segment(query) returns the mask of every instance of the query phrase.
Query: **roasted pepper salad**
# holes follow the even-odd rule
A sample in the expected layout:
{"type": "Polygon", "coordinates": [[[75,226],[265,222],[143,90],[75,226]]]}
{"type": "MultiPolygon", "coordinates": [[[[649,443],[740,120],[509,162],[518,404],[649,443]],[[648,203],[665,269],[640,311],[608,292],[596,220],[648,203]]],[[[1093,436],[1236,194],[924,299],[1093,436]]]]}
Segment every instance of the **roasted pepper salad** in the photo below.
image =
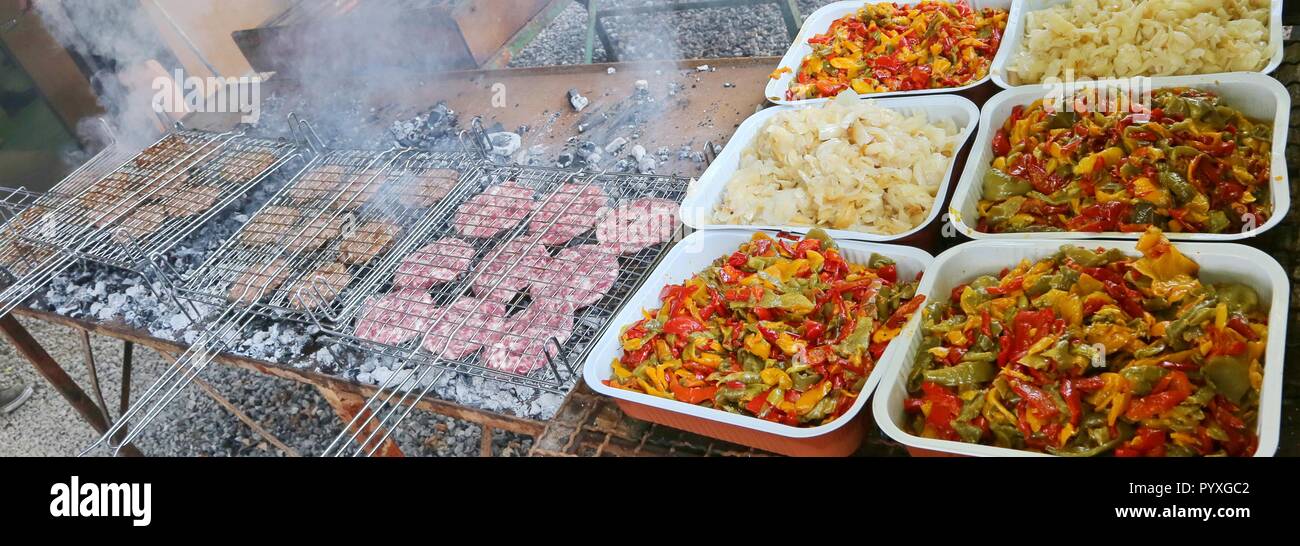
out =
{"type": "Polygon", "coordinates": [[[643,312],[645,318],[625,328],[620,335],[623,354],[612,362],[613,373],[607,385],[794,426],[815,426],[829,422],[844,414],[853,404],[881,354],[923,302],[915,281],[899,279],[894,261],[874,253],[867,264],[850,263],[842,257],[835,243],[822,230],[812,230],[804,239],[782,233],[773,238],[760,231],[731,255],[717,259],[709,268],[681,284],[665,286],[660,295],[661,308],[643,312]]]}
{"type": "MultiPolygon", "coordinates": [[[[962,86],[985,77],[999,46],[1009,17],[1006,10],[988,8],[977,10],[962,2],[927,1],[908,6],[891,3],[869,4],[852,14],[834,21],[826,33],[817,35],[807,40],[813,52],[804,58],[786,93],[787,100],[833,97],[850,88],[861,94],[941,88],[962,86]]],[[[772,78],[777,79],[790,70],[786,68],[773,73],[772,78]]]]}
{"type": "Polygon", "coordinates": [[[1198,266],[1152,228],[1136,243],[1142,257],[1135,259],[1118,250],[1096,250],[1066,245],[1050,258],[975,279],[954,289],[947,301],[932,302],[923,313],[921,346],[908,379],[909,398],[904,402],[916,435],[1073,456],[1140,456],[1251,455],[1257,446],[1256,423],[1267,334],[1267,309],[1254,289],[1240,284],[1209,284],[1198,279],[1198,266]]]}
{"type": "Polygon", "coordinates": [[[992,139],[992,165],[983,178],[978,230],[987,232],[1075,231],[1086,232],[1141,232],[1152,226],[1169,232],[1228,233],[1261,225],[1273,214],[1269,195],[1272,122],[1248,119],[1211,92],[1190,88],[1166,88],[1153,91],[1150,112],[1133,113],[1130,108],[1115,108],[1118,113],[1049,111],[1040,100],[1026,108],[1016,107],[992,139]]]}

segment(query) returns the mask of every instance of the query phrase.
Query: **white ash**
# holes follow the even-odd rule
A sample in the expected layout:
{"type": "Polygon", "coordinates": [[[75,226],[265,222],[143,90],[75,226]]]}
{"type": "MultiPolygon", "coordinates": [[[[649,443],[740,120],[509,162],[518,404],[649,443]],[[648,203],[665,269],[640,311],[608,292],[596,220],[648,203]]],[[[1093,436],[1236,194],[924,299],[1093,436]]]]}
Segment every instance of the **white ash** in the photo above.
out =
{"type": "Polygon", "coordinates": [[[522,139],[518,133],[502,131],[493,133],[487,135],[488,139],[492,146],[491,153],[498,156],[508,158],[514,155],[520,148],[522,144],[522,139]]]}

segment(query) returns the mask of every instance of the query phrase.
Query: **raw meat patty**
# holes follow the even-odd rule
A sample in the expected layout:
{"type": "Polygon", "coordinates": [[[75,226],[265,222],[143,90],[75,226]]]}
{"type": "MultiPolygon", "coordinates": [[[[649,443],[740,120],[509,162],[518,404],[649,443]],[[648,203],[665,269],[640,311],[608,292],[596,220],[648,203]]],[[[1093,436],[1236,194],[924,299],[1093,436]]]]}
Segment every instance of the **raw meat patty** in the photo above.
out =
{"type": "Polygon", "coordinates": [[[500,339],[507,322],[507,308],[503,304],[470,297],[462,297],[450,306],[445,308],[434,308],[429,319],[434,322],[422,344],[423,350],[445,359],[460,359],[471,354],[483,347],[492,345],[500,339]]]}
{"type": "Polygon", "coordinates": [[[488,348],[483,357],[483,364],[493,369],[518,374],[525,374],[547,366],[546,354],[558,357],[556,345],[550,342],[551,337],[561,346],[571,337],[573,330],[573,318],[571,314],[545,305],[534,305],[507,321],[504,327],[505,334],[488,348]]]}
{"type": "Polygon", "coordinates": [[[282,258],[277,258],[268,263],[255,263],[250,266],[233,281],[230,286],[228,297],[232,302],[247,305],[252,305],[280,287],[286,280],[290,272],[287,262],[282,258]]]}
{"type": "Polygon", "coordinates": [[[351,232],[344,236],[339,246],[340,261],[345,264],[354,265],[364,264],[390,248],[402,229],[399,225],[389,221],[379,220],[365,223],[357,227],[351,232]]]}
{"type": "Polygon", "coordinates": [[[458,207],[453,223],[459,233],[468,237],[485,238],[491,237],[515,227],[536,208],[537,202],[532,199],[535,190],[511,181],[488,188],[482,193],[473,197],[458,207]]]}
{"type": "Polygon", "coordinates": [[[321,266],[310,272],[293,283],[288,290],[289,298],[289,307],[296,310],[313,309],[331,304],[342,290],[348,286],[352,279],[345,265],[336,262],[332,262],[321,266]]]}
{"type": "Polygon", "coordinates": [[[356,325],[354,333],[358,338],[382,344],[398,345],[422,335],[426,331],[433,304],[432,298],[424,290],[400,289],[390,292],[382,297],[373,297],[368,300],[356,325]]]}
{"type": "Polygon", "coordinates": [[[469,269],[476,252],[470,244],[460,239],[447,237],[422,247],[405,258],[396,270],[394,284],[399,286],[426,290],[439,283],[451,281],[469,269]]]}
{"type": "Polygon", "coordinates": [[[255,247],[276,243],[283,237],[291,233],[294,225],[298,222],[300,215],[296,209],[282,206],[268,206],[256,214],[244,227],[239,236],[240,243],[246,246],[255,247]]]}
{"type": "Polygon", "coordinates": [[[453,169],[437,169],[431,169],[415,175],[411,175],[400,190],[397,201],[403,206],[415,208],[427,208],[435,206],[454,188],[458,181],[460,173],[453,169]]]}
{"type": "Polygon", "coordinates": [[[507,302],[526,289],[534,282],[545,278],[550,267],[550,257],[543,246],[532,236],[523,236],[505,243],[487,253],[478,267],[476,275],[472,282],[475,293],[481,297],[494,301],[507,302]]]}
{"type": "Polygon", "coordinates": [[[581,245],[564,249],[559,255],[552,259],[552,267],[546,273],[542,282],[535,283],[530,291],[535,300],[547,301],[557,308],[562,308],[572,312],[581,307],[595,304],[606,295],[616,282],[620,271],[617,255],[607,248],[599,245],[581,245]]]}
{"type": "Polygon", "coordinates": [[[596,226],[596,236],[601,243],[610,247],[623,254],[631,254],[656,244],[670,241],[677,229],[679,204],[670,200],[654,198],[648,198],[629,202],[609,211],[596,226]]]}
{"type": "Polygon", "coordinates": [[[541,207],[539,211],[530,219],[529,233],[541,233],[541,243],[551,245],[562,245],[579,235],[591,229],[596,223],[603,209],[607,207],[609,199],[602,187],[589,184],[563,184],[541,207]]]}

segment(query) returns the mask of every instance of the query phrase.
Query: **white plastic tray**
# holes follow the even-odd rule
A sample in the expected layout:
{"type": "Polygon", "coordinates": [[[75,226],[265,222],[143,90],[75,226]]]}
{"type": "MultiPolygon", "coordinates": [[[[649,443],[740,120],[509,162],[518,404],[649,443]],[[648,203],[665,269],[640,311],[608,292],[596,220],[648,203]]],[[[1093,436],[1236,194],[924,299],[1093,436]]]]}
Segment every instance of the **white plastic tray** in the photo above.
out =
{"type": "MultiPolygon", "coordinates": [[[[1168,87],[1195,87],[1216,92],[1230,105],[1252,118],[1273,120],[1270,197],[1275,205],[1272,216],[1255,230],[1238,233],[1209,234],[1201,233],[1166,233],[1169,239],[1177,241],[1215,241],[1238,240],[1261,234],[1281,222],[1289,210],[1290,193],[1285,155],[1291,100],[1286,88],[1273,78],[1259,73],[1238,72],[1234,73],[1151,78],[1153,89],[1168,87]]],[[[961,233],[974,239],[1035,239],[1110,238],[1137,239],[1141,233],[1105,232],[1068,232],[992,233],[977,231],[978,203],[982,194],[982,179],[992,163],[991,140],[1016,105],[1026,106],[1043,97],[1046,91],[1038,86],[1023,86],[1002,91],[987,102],[981,112],[980,129],[952,199],[949,212],[954,224],[961,233]]]]}
{"type": "MultiPolygon", "coordinates": [[[[813,12],[805,21],[797,37],[779,63],[778,68],[787,67],[791,70],[782,74],[779,78],[768,82],[764,92],[768,100],[776,104],[814,104],[824,102],[829,98],[821,98],[792,101],[784,99],[790,82],[797,74],[803,59],[813,52],[807,40],[815,36],[826,32],[834,21],[846,15],[854,13],[864,5],[880,3],[889,3],[893,0],[847,0],[826,5],[813,12]]],[[[959,87],[877,93],[868,95],[871,99],[890,96],[919,95],[959,91],[977,86],[989,80],[989,73],[985,77],[959,87]]],[[[1019,4],[1019,0],[969,0],[968,2],[974,9],[995,8],[1011,10],[1014,4],[1019,4]]],[[[996,54],[994,61],[1001,57],[1007,49],[1006,33],[996,54]]],[[[1008,15],[1008,30],[1016,15],[1014,11],[1008,15]]],[[[913,5],[920,2],[899,1],[899,5],[913,5]]],[[[991,73],[993,64],[989,67],[991,73]]]]}
{"type": "MultiPolygon", "coordinates": [[[[814,427],[796,427],[622,389],[608,387],[603,382],[612,375],[611,362],[621,354],[619,336],[622,328],[642,319],[642,310],[659,308],[659,293],[665,285],[681,283],[704,270],[718,258],[729,255],[750,239],[756,229],[695,231],[675,245],[615,317],[587,358],[583,373],[585,381],[590,388],[604,395],[698,418],[795,439],[810,438],[829,433],[849,422],[859,413],[886,369],[894,367],[889,364],[904,354],[900,350],[905,343],[891,343],[885,350],[852,407],[843,415],[830,423],[814,427]]],[[[912,247],[884,245],[844,240],[836,240],[843,258],[850,262],[865,263],[873,252],[889,257],[896,262],[899,279],[911,279],[928,268],[933,258],[928,253],[912,247]]],[[[917,313],[904,328],[897,339],[903,339],[910,330],[917,328],[917,313]]]]}
{"type": "MultiPolygon", "coordinates": [[[[752,115],[740,125],[721,153],[691,186],[681,206],[680,216],[686,225],[699,230],[749,228],[794,231],[811,229],[807,226],[741,225],[715,223],[713,219],[714,208],[721,202],[725,188],[737,169],[742,154],[769,120],[778,113],[802,108],[815,107],[820,105],[807,105],[770,107],[752,115]]],[[[926,219],[911,230],[893,235],[885,235],[845,230],[826,230],[834,239],[884,242],[902,239],[921,231],[938,217],[952,180],[956,157],[974,133],[980,110],[969,100],[957,95],[928,95],[914,97],[872,98],[879,106],[909,114],[924,113],[930,121],[951,120],[958,129],[957,141],[951,161],[940,182],[935,201],[926,219]]]]}
{"type": "MultiPolygon", "coordinates": [[[[1024,35],[1028,12],[1040,10],[1069,2],[1071,0],[1016,0],[1017,8],[1012,11],[1000,50],[990,69],[992,80],[999,86],[1006,89],[1024,86],[1035,86],[1040,82],[1010,83],[1007,65],[1021,48],[1024,35]]],[[[1270,61],[1259,73],[1269,74],[1280,65],[1283,59],[1282,15],[1283,5],[1282,0],[1272,0],[1270,7],[1269,30],[1269,46],[1273,51],[1270,61]]],[[[1124,77],[1127,75],[1112,75],[1112,77],[1124,77]]]]}
{"type": "MultiPolygon", "coordinates": [[[[1177,249],[1200,264],[1200,279],[1205,282],[1240,282],[1253,287],[1268,306],[1268,334],[1257,431],[1259,442],[1256,456],[1272,456],[1277,449],[1281,420],[1281,398],[1288,306],[1290,286],[1286,274],[1274,259],[1259,250],[1239,244],[1221,243],[1177,243],[1177,249]]],[[[1024,259],[1035,260],[1051,256],[1063,244],[1120,249],[1131,255],[1138,255],[1133,242],[1124,241],[1070,240],[1038,241],[974,241],[957,246],[939,255],[921,281],[918,291],[928,296],[927,303],[950,293],[957,285],[983,274],[993,274],[1024,259]]],[[[890,361],[890,368],[879,370],[882,382],[874,400],[873,413],[882,431],[894,439],[912,448],[972,456],[1033,456],[1041,453],[953,441],[923,438],[905,431],[908,425],[903,406],[907,393],[907,378],[921,341],[919,322],[917,327],[907,330],[901,344],[888,349],[903,351],[890,361]]]]}

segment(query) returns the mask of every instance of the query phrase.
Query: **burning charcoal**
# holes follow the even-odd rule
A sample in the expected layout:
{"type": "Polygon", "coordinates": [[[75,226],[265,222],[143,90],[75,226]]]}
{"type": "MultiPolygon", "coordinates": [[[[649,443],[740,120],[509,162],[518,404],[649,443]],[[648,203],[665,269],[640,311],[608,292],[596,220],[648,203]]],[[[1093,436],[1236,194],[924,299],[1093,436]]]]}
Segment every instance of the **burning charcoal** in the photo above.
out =
{"type": "Polygon", "coordinates": [[[654,158],[650,156],[644,156],[639,159],[637,163],[637,169],[640,174],[654,174],[655,170],[657,166],[654,158]]]}
{"type": "Polygon", "coordinates": [[[621,159],[614,166],[613,170],[617,172],[626,172],[631,170],[634,164],[634,161],[629,159],[621,159]]]}
{"type": "Polygon", "coordinates": [[[561,168],[566,168],[573,164],[574,158],[573,154],[569,153],[564,153],[559,156],[557,160],[556,165],[561,168]]]}
{"type": "Polygon", "coordinates": [[[694,162],[699,163],[704,161],[705,159],[703,152],[694,152],[690,154],[690,159],[694,162]]]}
{"type": "Polygon", "coordinates": [[[568,95],[570,103],[576,112],[581,112],[590,103],[589,99],[581,95],[576,88],[568,90],[568,95]]]}
{"type": "Polygon", "coordinates": [[[522,141],[520,135],[510,132],[495,132],[487,136],[492,146],[491,154],[507,158],[512,156],[521,146],[522,141]]]}
{"type": "Polygon", "coordinates": [[[658,149],[656,154],[661,162],[668,160],[671,154],[671,147],[663,146],[658,149]]]}
{"type": "Polygon", "coordinates": [[[627,144],[628,140],[623,137],[617,137],[606,145],[604,149],[607,153],[616,154],[627,144]]]}

